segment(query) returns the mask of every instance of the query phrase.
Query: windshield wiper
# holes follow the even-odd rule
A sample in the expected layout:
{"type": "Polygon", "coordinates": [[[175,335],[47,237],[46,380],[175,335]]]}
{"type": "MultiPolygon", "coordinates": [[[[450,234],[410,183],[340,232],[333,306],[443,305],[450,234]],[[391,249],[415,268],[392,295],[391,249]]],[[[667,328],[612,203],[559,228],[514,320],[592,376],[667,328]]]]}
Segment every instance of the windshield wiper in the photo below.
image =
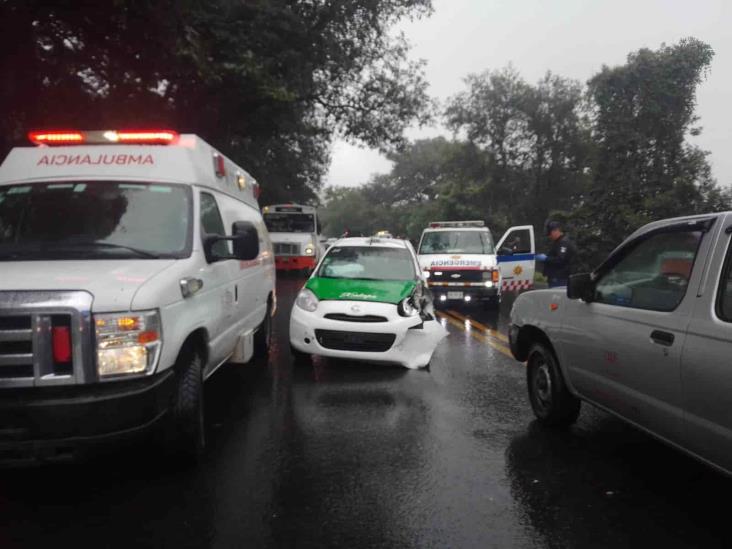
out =
{"type": "Polygon", "coordinates": [[[132,252],[139,256],[154,259],[159,259],[162,257],[158,254],[137,248],[120,244],[101,241],[93,241],[85,242],[81,241],[77,242],[62,241],[60,244],[60,248],[93,248],[120,249],[132,252]]]}

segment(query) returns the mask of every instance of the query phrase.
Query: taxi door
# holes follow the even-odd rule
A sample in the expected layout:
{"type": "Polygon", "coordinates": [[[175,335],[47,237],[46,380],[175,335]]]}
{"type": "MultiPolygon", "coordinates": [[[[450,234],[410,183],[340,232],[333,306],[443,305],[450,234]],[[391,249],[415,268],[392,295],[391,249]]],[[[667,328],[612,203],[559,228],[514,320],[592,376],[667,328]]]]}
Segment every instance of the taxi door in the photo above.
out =
{"type": "Polygon", "coordinates": [[[497,244],[497,261],[500,273],[501,283],[501,292],[516,292],[533,289],[535,268],[535,238],[533,225],[510,227],[497,244]]]}

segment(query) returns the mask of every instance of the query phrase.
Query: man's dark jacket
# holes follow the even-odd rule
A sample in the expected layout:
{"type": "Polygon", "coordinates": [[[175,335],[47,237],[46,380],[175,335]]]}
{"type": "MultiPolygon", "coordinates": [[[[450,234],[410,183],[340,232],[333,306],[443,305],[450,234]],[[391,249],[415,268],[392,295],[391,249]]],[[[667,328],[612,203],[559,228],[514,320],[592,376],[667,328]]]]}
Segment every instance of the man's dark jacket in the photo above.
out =
{"type": "Polygon", "coordinates": [[[547,278],[554,279],[567,279],[572,272],[572,266],[576,257],[576,248],[573,242],[564,234],[562,237],[552,243],[551,247],[547,254],[547,258],[544,264],[544,274],[547,278]]]}

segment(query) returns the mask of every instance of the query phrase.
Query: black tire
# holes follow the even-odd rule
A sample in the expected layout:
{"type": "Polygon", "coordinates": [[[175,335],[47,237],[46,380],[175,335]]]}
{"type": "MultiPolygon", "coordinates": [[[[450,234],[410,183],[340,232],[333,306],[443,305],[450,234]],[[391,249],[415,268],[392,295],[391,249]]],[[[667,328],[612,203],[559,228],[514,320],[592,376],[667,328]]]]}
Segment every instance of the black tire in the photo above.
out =
{"type": "Polygon", "coordinates": [[[556,427],[569,426],[576,421],[580,413],[581,401],[569,392],[553,351],[543,344],[537,343],[532,346],[529,352],[527,367],[527,384],[530,402],[536,418],[544,425],[556,427]]]}
{"type": "Polygon", "coordinates": [[[171,439],[170,449],[180,458],[184,461],[194,462],[199,460],[204,453],[206,441],[205,436],[204,401],[202,371],[203,373],[203,359],[200,352],[188,346],[181,351],[176,363],[176,385],[173,396],[170,439],[171,439]]]}
{"type": "Polygon", "coordinates": [[[272,327],[271,304],[268,302],[265,318],[257,329],[254,335],[254,358],[265,358],[268,356],[271,343],[272,333],[272,327]]]}
{"type": "Polygon", "coordinates": [[[290,352],[293,358],[293,361],[297,364],[305,364],[311,362],[311,355],[303,352],[295,348],[294,346],[290,345],[290,352]]]}

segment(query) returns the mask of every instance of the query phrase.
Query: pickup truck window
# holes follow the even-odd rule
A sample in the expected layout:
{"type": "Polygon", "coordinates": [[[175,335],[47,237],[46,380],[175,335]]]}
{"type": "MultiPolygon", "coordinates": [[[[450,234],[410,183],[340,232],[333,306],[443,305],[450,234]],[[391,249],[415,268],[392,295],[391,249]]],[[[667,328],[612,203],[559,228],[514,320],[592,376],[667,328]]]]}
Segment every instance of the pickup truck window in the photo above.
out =
{"type": "Polygon", "coordinates": [[[728,249],[723,269],[718,292],[717,305],[717,316],[721,319],[727,322],[732,322],[732,241],[728,249]]]}
{"type": "Polygon", "coordinates": [[[658,233],[635,244],[624,257],[600,278],[596,287],[596,301],[612,305],[659,311],[672,311],[676,309],[685,295],[702,235],[701,231],[674,232],[658,233]]]}

